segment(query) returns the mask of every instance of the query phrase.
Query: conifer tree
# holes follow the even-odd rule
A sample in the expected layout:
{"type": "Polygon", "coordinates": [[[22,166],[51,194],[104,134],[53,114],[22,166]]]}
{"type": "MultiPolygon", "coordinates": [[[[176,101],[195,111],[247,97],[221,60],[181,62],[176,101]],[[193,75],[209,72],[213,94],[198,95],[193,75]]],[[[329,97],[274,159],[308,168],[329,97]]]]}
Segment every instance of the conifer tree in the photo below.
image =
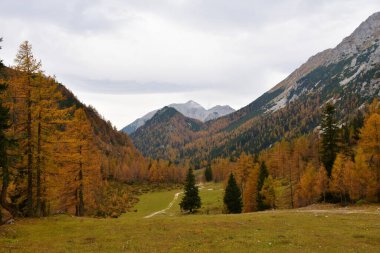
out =
{"type": "MultiPolygon", "coordinates": [[[[7,156],[7,152],[8,140],[5,134],[5,130],[9,128],[8,122],[9,120],[9,110],[5,107],[2,104],[2,100],[0,97],[0,166],[2,177],[1,201],[0,203],[2,207],[6,209],[6,204],[7,190],[9,183],[8,160],[7,156]]],[[[0,84],[0,94],[5,88],[5,86],[0,84]]],[[[2,218],[1,207],[0,209],[0,224],[2,220],[2,218]]]]}
{"type": "Polygon", "coordinates": [[[91,127],[88,121],[86,113],[83,108],[78,108],[74,114],[74,119],[69,131],[72,133],[73,142],[70,148],[71,156],[73,163],[71,169],[72,176],[74,180],[70,182],[73,187],[73,189],[69,191],[72,195],[75,208],[75,216],[85,216],[85,205],[90,204],[85,202],[89,199],[90,186],[100,188],[100,175],[96,176],[97,158],[98,160],[99,154],[94,150],[93,135],[91,127]]]}
{"type": "Polygon", "coordinates": [[[195,177],[191,168],[189,168],[186,179],[184,189],[184,196],[181,202],[180,203],[181,210],[186,211],[190,211],[188,212],[193,213],[197,208],[198,210],[201,206],[201,200],[199,196],[199,193],[198,188],[195,183],[195,177]]]}
{"type": "Polygon", "coordinates": [[[33,109],[34,121],[33,128],[35,128],[36,135],[34,137],[35,154],[36,182],[36,207],[35,214],[36,216],[47,215],[47,209],[48,201],[47,191],[49,178],[48,175],[56,173],[57,169],[58,157],[55,152],[60,149],[60,144],[63,140],[62,135],[63,131],[67,126],[69,115],[73,108],[68,108],[64,109],[60,108],[60,103],[63,99],[62,94],[59,92],[56,80],[52,77],[45,76],[40,73],[36,77],[37,82],[33,91],[33,109]]]}
{"type": "Polygon", "coordinates": [[[309,163],[307,166],[305,171],[300,180],[298,188],[296,192],[296,194],[298,201],[297,205],[302,206],[309,205],[315,202],[320,199],[322,192],[321,194],[320,189],[318,183],[318,175],[312,163],[309,163]]]}
{"type": "Polygon", "coordinates": [[[375,99],[370,106],[370,115],[366,119],[360,135],[361,138],[359,142],[359,146],[363,151],[366,157],[367,162],[370,169],[374,174],[377,186],[376,188],[377,196],[377,201],[380,202],[380,108],[379,103],[377,99],[375,99]]]}
{"type": "Polygon", "coordinates": [[[333,165],[337,154],[339,150],[338,147],[338,129],[335,117],[335,107],[331,104],[327,104],[323,111],[321,126],[322,133],[321,134],[321,158],[324,165],[326,169],[328,175],[330,178],[333,165]]]}
{"type": "Polygon", "coordinates": [[[41,62],[36,60],[37,59],[33,56],[31,44],[27,40],[21,44],[18,52],[15,59],[16,66],[16,70],[19,71],[20,77],[20,81],[23,88],[25,105],[26,109],[26,144],[25,151],[27,158],[27,164],[26,168],[27,172],[27,207],[26,214],[33,217],[34,213],[33,206],[34,208],[33,191],[33,136],[32,125],[33,121],[32,114],[32,108],[33,104],[32,95],[32,90],[35,84],[36,74],[40,72],[41,66],[41,62]]]}
{"type": "Polygon", "coordinates": [[[228,183],[226,188],[225,191],[224,199],[224,203],[229,213],[241,213],[242,211],[242,201],[241,192],[236,182],[234,175],[231,173],[229,177],[228,183]]]}
{"type": "Polygon", "coordinates": [[[264,180],[264,183],[261,191],[260,194],[262,196],[263,206],[265,206],[267,208],[275,208],[275,202],[276,198],[275,193],[273,177],[269,176],[264,180]]]}
{"type": "Polygon", "coordinates": [[[262,162],[260,166],[258,178],[257,189],[258,196],[257,197],[257,208],[259,211],[264,210],[268,208],[263,201],[263,197],[261,193],[265,180],[269,175],[265,162],[262,162]]]}
{"type": "MultiPolygon", "coordinates": [[[[1,206],[8,211],[11,211],[9,206],[7,202],[7,192],[9,184],[8,157],[7,151],[10,141],[5,132],[10,127],[9,123],[10,117],[9,113],[9,109],[3,105],[3,101],[0,96],[0,170],[2,177],[2,185],[0,199],[0,224],[2,220],[1,206]]],[[[7,86],[4,84],[0,84],[0,94],[5,91],[7,86]]],[[[0,72],[2,71],[3,65],[0,59],[0,72]]],[[[0,37],[0,43],[2,40],[0,37]]]]}
{"type": "Polygon", "coordinates": [[[212,172],[211,165],[207,165],[205,171],[205,180],[208,182],[212,181],[213,177],[212,172]]]}
{"type": "Polygon", "coordinates": [[[342,204],[347,202],[348,191],[347,189],[346,180],[345,180],[347,172],[347,168],[346,164],[348,163],[347,158],[343,156],[345,155],[339,153],[337,156],[333,165],[333,168],[331,174],[330,190],[337,195],[337,196],[342,204]]]}
{"type": "Polygon", "coordinates": [[[329,182],[326,170],[322,164],[319,169],[317,173],[316,179],[316,183],[315,187],[317,188],[317,191],[321,193],[321,197],[324,203],[326,200],[326,193],[328,188],[328,184],[329,182]]]}
{"type": "Polygon", "coordinates": [[[243,211],[246,212],[251,212],[256,210],[257,208],[257,197],[258,195],[257,188],[259,168],[260,167],[259,163],[256,163],[250,173],[243,193],[243,211]]]}

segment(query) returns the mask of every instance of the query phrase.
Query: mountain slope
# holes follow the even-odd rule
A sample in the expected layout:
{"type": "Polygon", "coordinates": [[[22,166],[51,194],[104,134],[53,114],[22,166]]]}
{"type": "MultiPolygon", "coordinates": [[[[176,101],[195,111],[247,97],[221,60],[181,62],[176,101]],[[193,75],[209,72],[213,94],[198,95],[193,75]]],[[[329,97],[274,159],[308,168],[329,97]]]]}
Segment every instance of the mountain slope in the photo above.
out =
{"type": "Polygon", "coordinates": [[[12,127],[6,133],[8,137],[17,142],[14,146],[10,146],[8,151],[12,156],[8,169],[11,180],[12,188],[3,188],[2,193],[9,202],[1,205],[14,215],[29,215],[25,199],[31,202],[32,215],[47,215],[58,212],[65,212],[81,216],[86,214],[106,216],[114,212],[124,212],[132,199],[121,183],[129,181],[146,180],[133,175],[146,168],[145,159],[132,143],[130,139],[126,134],[118,132],[109,121],[105,121],[96,111],[93,107],[84,105],[67,89],[52,78],[39,73],[31,75],[30,80],[31,85],[25,81],[28,73],[9,68],[0,71],[0,83],[7,83],[7,91],[0,95],[8,108],[11,116],[9,122],[12,127]],[[24,173],[28,168],[30,173],[24,173]]]}
{"type": "Polygon", "coordinates": [[[147,121],[145,125],[136,130],[131,136],[136,147],[146,156],[163,158],[164,157],[173,160],[177,159],[177,151],[187,143],[191,142],[196,132],[200,131],[205,126],[202,122],[198,120],[186,117],[175,109],[171,107],[164,107],[155,114],[154,117],[147,121]]]}
{"type": "MultiPolygon", "coordinates": [[[[175,109],[186,117],[196,119],[204,122],[224,116],[231,113],[235,111],[234,109],[227,105],[223,106],[218,105],[208,110],[207,110],[196,102],[190,100],[186,103],[171,104],[167,106],[175,109]]],[[[143,116],[122,129],[121,131],[126,133],[131,134],[136,131],[139,127],[143,126],[146,122],[154,116],[158,110],[154,110],[143,116]]]]}
{"type": "Polygon", "coordinates": [[[139,127],[143,126],[146,122],[154,116],[158,110],[155,110],[148,113],[142,117],[137,119],[133,122],[122,129],[121,132],[128,133],[126,134],[131,134],[136,131],[139,127]]]}
{"type": "Polygon", "coordinates": [[[362,104],[380,96],[380,13],[375,13],[359,26],[351,35],[346,38],[335,48],[326,50],[312,57],[272,89],[242,109],[223,117],[207,122],[202,130],[192,134],[194,139],[177,150],[177,158],[186,157],[198,161],[220,156],[234,156],[243,151],[252,152],[257,152],[271,145],[282,138],[292,138],[309,132],[319,125],[321,109],[326,102],[333,102],[337,108],[338,117],[341,122],[348,120],[362,104]]]}
{"type": "Polygon", "coordinates": [[[136,148],[127,134],[118,131],[112,126],[111,122],[107,121],[91,106],[87,106],[80,102],[71,91],[70,91],[64,86],[59,84],[59,89],[63,96],[65,106],[74,106],[77,108],[83,108],[93,131],[95,138],[94,138],[97,148],[102,156],[100,160],[101,162],[101,169],[104,173],[104,177],[112,178],[123,181],[128,181],[127,175],[130,173],[126,170],[136,167],[144,166],[144,158],[140,152],[136,148]]]}

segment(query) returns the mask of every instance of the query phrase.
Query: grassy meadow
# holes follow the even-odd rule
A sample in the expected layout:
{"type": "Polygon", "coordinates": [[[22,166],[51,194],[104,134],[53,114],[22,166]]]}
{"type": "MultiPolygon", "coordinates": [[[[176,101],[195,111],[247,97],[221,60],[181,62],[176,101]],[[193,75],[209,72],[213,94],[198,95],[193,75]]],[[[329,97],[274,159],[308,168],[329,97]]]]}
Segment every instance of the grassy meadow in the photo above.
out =
{"type": "Polygon", "coordinates": [[[117,219],[80,218],[62,215],[36,219],[25,219],[17,220],[15,224],[0,227],[0,252],[150,252],[309,252],[380,252],[380,211],[379,206],[373,206],[335,209],[307,209],[271,211],[234,215],[222,215],[222,198],[223,194],[222,185],[218,184],[208,184],[201,186],[200,190],[203,206],[199,213],[194,215],[181,215],[178,205],[181,194],[171,208],[150,218],[143,218],[148,215],[166,208],[173,200],[175,194],[182,189],[147,193],[141,196],[140,201],[135,207],[135,211],[123,215],[117,219]]]}

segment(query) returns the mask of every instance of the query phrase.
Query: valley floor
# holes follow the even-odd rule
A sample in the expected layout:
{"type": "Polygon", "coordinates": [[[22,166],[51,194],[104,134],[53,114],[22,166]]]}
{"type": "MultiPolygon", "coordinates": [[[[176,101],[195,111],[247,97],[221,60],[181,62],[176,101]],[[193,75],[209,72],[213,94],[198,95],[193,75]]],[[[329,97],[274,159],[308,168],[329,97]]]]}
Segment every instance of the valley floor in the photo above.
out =
{"type": "Polygon", "coordinates": [[[14,224],[0,227],[0,252],[160,252],[380,252],[380,206],[355,207],[351,208],[335,208],[331,206],[318,205],[300,209],[262,212],[236,215],[225,215],[220,213],[220,209],[223,192],[220,185],[203,185],[200,191],[204,206],[198,215],[180,215],[178,205],[181,195],[174,199],[175,194],[182,190],[166,191],[144,194],[133,212],[125,214],[117,219],[111,219],[79,218],[62,215],[38,219],[25,219],[19,220],[14,224]]]}

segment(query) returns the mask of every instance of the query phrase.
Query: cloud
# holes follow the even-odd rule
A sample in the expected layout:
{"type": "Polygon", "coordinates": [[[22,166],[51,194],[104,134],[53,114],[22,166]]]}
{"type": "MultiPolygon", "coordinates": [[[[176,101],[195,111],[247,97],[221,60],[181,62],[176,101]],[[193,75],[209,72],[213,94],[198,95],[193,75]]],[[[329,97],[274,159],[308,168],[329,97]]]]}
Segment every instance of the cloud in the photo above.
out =
{"type": "Polygon", "coordinates": [[[4,37],[3,48],[0,52],[5,64],[12,65],[19,44],[26,39],[32,43],[35,56],[41,60],[47,73],[56,75],[58,79],[75,92],[79,92],[81,99],[87,103],[93,103],[106,117],[115,122],[119,120],[112,112],[118,107],[129,108],[137,113],[128,111],[127,123],[140,116],[138,112],[151,109],[142,99],[132,100],[129,96],[157,98],[155,105],[163,106],[176,101],[168,101],[177,95],[185,101],[192,99],[205,105],[230,104],[236,108],[244,106],[275,85],[314,54],[336,45],[372,13],[380,10],[380,0],[289,0],[285,1],[275,0],[205,0],[16,0],[2,0],[0,11],[0,37],[4,37]],[[118,99],[113,109],[109,109],[113,95],[126,95],[129,99],[118,99]],[[139,111],[131,101],[141,101],[139,111]],[[99,107],[109,108],[102,111],[99,107]]]}
{"type": "Polygon", "coordinates": [[[171,83],[155,82],[140,83],[140,82],[128,80],[102,80],[80,79],[74,78],[74,79],[79,90],[84,91],[90,91],[94,93],[109,94],[119,94],[117,95],[126,94],[155,94],[174,93],[181,92],[204,91],[211,88],[205,85],[180,85],[171,83]]]}

